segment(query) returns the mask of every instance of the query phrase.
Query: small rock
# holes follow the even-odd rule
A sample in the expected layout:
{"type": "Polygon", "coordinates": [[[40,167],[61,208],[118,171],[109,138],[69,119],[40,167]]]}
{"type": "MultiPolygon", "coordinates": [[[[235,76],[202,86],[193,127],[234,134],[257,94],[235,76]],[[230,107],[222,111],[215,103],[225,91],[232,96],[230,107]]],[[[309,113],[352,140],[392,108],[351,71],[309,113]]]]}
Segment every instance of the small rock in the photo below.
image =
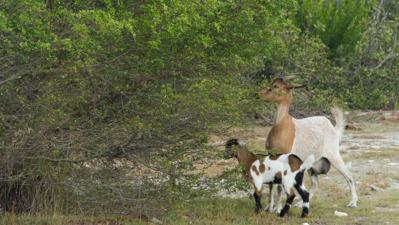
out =
{"type": "Polygon", "coordinates": [[[369,188],[373,191],[383,191],[383,189],[372,184],[368,186],[370,187],[369,188]]]}
{"type": "Polygon", "coordinates": [[[335,211],[334,214],[339,217],[343,217],[348,216],[348,214],[344,212],[335,211]]]}
{"type": "Polygon", "coordinates": [[[163,224],[163,222],[158,219],[154,217],[153,217],[151,221],[156,224],[163,224]]]}
{"type": "Polygon", "coordinates": [[[359,125],[355,123],[350,123],[352,124],[347,124],[345,127],[345,129],[350,130],[360,130],[361,129],[359,125]]]}
{"type": "Polygon", "coordinates": [[[382,120],[386,120],[386,119],[385,115],[381,115],[377,117],[376,120],[381,121],[382,120]]]}
{"type": "Polygon", "coordinates": [[[224,146],[225,145],[225,141],[217,141],[213,142],[206,144],[211,147],[215,147],[224,146]]]}
{"type": "Polygon", "coordinates": [[[393,112],[392,115],[393,119],[398,120],[399,120],[399,111],[395,111],[397,112],[393,112]]]}

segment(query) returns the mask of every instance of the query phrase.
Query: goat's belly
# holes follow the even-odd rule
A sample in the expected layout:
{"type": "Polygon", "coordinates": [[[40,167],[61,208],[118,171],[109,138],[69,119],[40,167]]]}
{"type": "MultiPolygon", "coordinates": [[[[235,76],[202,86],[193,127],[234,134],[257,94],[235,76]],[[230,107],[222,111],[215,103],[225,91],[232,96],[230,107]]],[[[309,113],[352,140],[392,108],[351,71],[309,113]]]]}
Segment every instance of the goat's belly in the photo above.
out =
{"type": "Polygon", "coordinates": [[[324,151],[323,146],[322,142],[321,144],[318,140],[314,140],[312,143],[312,140],[307,140],[306,143],[302,143],[294,142],[293,148],[291,152],[298,156],[303,160],[304,160],[311,155],[314,155],[315,159],[323,157],[324,151]]]}

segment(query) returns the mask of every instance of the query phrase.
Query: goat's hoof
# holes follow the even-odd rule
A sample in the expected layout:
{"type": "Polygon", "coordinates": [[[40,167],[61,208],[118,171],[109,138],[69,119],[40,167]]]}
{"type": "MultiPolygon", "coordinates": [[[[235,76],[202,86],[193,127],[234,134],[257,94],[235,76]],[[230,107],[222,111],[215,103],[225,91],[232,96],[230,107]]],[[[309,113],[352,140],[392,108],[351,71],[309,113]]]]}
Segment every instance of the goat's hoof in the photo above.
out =
{"type": "Polygon", "coordinates": [[[279,216],[280,217],[284,217],[285,213],[279,213],[278,217],[279,216]]]}
{"type": "Polygon", "coordinates": [[[254,212],[257,214],[261,213],[260,212],[260,208],[255,208],[254,212]]]}
{"type": "Polygon", "coordinates": [[[301,217],[303,218],[308,216],[308,213],[302,213],[301,217]]]}
{"type": "Polygon", "coordinates": [[[358,203],[354,202],[351,201],[347,206],[347,207],[352,208],[357,208],[357,204],[358,203]]]}

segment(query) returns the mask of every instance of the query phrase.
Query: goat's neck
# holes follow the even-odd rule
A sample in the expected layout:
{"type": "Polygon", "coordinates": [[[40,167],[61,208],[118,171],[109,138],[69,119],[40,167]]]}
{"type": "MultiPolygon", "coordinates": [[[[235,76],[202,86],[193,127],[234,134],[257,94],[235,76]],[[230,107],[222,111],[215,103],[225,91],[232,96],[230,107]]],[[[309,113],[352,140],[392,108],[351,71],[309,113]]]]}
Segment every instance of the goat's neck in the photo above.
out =
{"type": "Polygon", "coordinates": [[[289,112],[290,103],[288,102],[282,102],[284,103],[280,103],[278,107],[277,112],[275,119],[275,124],[278,124],[283,121],[283,120],[286,116],[290,116],[288,112],[289,112]]]}
{"type": "Polygon", "coordinates": [[[243,166],[246,170],[249,170],[252,164],[256,159],[256,156],[252,153],[247,150],[244,150],[242,149],[237,152],[237,157],[239,164],[243,166]]]}

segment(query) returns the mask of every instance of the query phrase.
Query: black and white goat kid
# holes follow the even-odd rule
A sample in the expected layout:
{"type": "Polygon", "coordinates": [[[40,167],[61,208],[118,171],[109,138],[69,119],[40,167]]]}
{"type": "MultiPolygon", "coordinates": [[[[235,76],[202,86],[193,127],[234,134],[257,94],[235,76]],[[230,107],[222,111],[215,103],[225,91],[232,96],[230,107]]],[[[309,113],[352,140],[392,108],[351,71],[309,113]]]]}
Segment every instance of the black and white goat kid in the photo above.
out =
{"type": "Polygon", "coordinates": [[[225,158],[235,157],[243,167],[246,178],[249,181],[253,184],[255,189],[254,194],[256,205],[255,211],[258,212],[262,209],[261,198],[263,184],[281,184],[287,196],[287,200],[285,206],[281,211],[279,210],[279,216],[282,217],[288,212],[295,197],[294,188],[299,194],[303,201],[303,206],[302,217],[306,217],[309,212],[309,193],[305,188],[303,184],[304,171],[310,169],[315,159],[313,155],[311,155],[303,162],[299,157],[294,154],[283,154],[274,156],[272,155],[264,156],[256,155],[247,150],[245,146],[240,146],[238,139],[231,139],[226,144],[225,158]],[[232,148],[234,144],[238,148],[232,148]]]}
{"type": "Polygon", "coordinates": [[[310,168],[315,159],[312,155],[307,158],[304,163],[302,161],[299,157],[293,154],[283,154],[276,157],[270,156],[265,157],[265,159],[254,161],[251,168],[251,175],[255,190],[255,196],[257,207],[261,207],[260,198],[263,184],[272,183],[276,183],[282,185],[287,196],[287,200],[284,208],[280,211],[279,216],[282,217],[288,212],[295,197],[294,189],[296,190],[303,200],[303,206],[302,217],[308,216],[309,210],[309,194],[303,184],[304,171],[310,168]]]}

